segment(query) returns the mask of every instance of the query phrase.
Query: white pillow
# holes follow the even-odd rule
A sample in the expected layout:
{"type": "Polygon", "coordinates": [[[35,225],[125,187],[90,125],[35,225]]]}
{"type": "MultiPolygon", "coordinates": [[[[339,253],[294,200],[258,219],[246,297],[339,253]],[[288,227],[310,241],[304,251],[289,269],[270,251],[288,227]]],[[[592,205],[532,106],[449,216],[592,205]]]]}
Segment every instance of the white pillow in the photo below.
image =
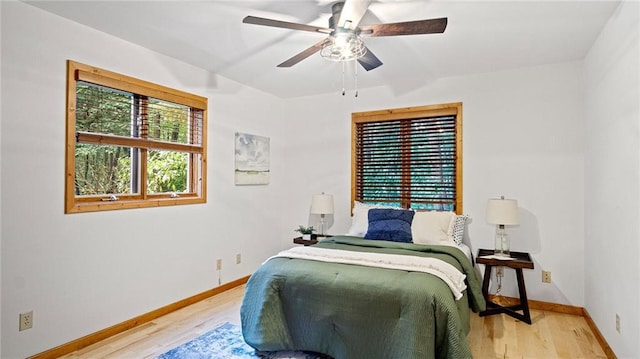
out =
{"type": "Polygon", "coordinates": [[[351,236],[364,237],[368,230],[368,210],[372,208],[385,208],[402,209],[398,207],[378,205],[368,204],[363,203],[358,201],[354,201],[353,213],[352,224],[347,234],[347,235],[351,236]]]}
{"type": "Polygon", "coordinates": [[[417,244],[455,244],[452,237],[453,230],[456,216],[455,212],[435,211],[417,211],[414,215],[412,226],[412,234],[413,242],[417,244]]]}

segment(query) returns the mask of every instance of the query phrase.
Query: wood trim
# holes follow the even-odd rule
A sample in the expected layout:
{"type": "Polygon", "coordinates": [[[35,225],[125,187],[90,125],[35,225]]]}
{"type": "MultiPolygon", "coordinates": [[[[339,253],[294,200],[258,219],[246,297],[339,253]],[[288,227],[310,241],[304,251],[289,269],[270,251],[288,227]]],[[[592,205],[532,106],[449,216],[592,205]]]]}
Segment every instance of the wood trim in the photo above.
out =
{"type": "Polygon", "coordinates": [[[594,334],[596,338],[608,359],[616,359],[617,357],[598,328],[590,315],[586,309],[582,307],[582,315],[585,319],[588,325],[594,334]]]}
{"type": "Polygon", "coordinates": [[[356,151],[356,143],[357,123],[353,119],[353,115],[352,113],[351,130],[352,128],[351,139],[351,193],[350,210],[349,212],[350,216],[353,216],[353,212],[355,201],[356,195],[355,190],[356,192],[356,180],[357,176],[356,171],[357,156],[356,151]]]}
{"type": "Polygon", "coordinates": [[[65,136],[65,209],[65,213],[70,213],[73,209],[75,205],[75,140],[76,98],[76,85],[74,75],[76,68],[76,63],[71,61],[67,61],[66,103],[65,136]]]}
{"type": "Polygon", "coordinates": [[[462,104],[461,102],[456,102],[454,103],[450,103],[412,107],[390,109],[352,113],[352,119],[358,119],[358,122],[365,122],[381,120],[406,119],[411,118],[417,118],[425,116],[439,116],[454,115],[458,114],[462,104]]]}
{"type": "Polygon", "coordinates": [[[206,203],[206,198],[202,197],[186,197],[170,198],[170,195],[165,195],[166,197],[156,199],[152,198],[149,199],[127,200],[92,202],[85,202],[77,201],[66,213],[68,214],[115,210],[142,208],[148,208],[169,206],[195,204],[199,204],[206,203]]]}
{"type": "MultiPolygon", "coordinates": [[[[583,317],[594,334],[598,342],[605,353],[608,359],[617,359],[617,357],[598,328],[586,309],[582,307],[573,306],[542,301],[528,300],[529,308],[534,309],[573,315],[579,316],[583,317]]],[[[519,298],[489,295],[490,300],[503,305],[517,305],[519,302],[519,298]]]]}
{"type": "Polygon", "coordinates": [[[70,60],[67,61],[72,65],[74,79],[126,91],[137,93],[141,95],[158,98],[191,107],[206,110],[208,101],[205,97],[200,96],[156,84],[128,76],[84,64],[70,60]]]}
{"type": "Polygon", "coordinates": [[[455,212],[459,215],[463,215],[463,167],[463,123],[462,102],[449,104],[456,107],[456,142],[457,140],[456,149],[456,170],[457,172],[455,176],[456,180],[456,197],[455,212]]]}
{"type": "MultiPolygon", "coordinates": [[[[534,300],[528,300],[530,310],[531,309],[543,310],[552,312],[561,313],[582,316],[583,312],[583,308],[574,306],[534,300]]],[[[489,295],[490,300],[502,305],[517,305],[519,302],[519,298],[501,296],[493,295],[489,295]]]]}
{"type": "Polygon", "coordinates": [[[115,135],[98,133],[94,133],[83,131],[76,131],[76,138],[77,142],[83,143],[107,145],[129,147],[175,151],[191,153],[203,153],[203,147],[199,145],[185,144],[146,139],[115,135]]]}
{"type": "Polygon", "coordinates": [[[81,349],[93,344],[140,325],[151,321],[165,315],[226,291],[242,285],[246,283],[250,276],[246,276],[236,280],[184,299],[133,318],[91,334],[43,352],[30,357],[32,359],[58,358],[59,357],[81,349]]]}

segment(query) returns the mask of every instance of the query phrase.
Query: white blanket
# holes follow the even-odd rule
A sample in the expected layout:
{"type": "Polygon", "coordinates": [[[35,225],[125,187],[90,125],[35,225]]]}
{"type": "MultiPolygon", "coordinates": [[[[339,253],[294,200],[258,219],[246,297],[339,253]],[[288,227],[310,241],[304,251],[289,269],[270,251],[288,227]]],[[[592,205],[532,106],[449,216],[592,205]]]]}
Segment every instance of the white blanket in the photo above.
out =
{"type": "Polygon", "coordinates": [[[457,301],[462,297],[462,292],[466,287],[465,280],[466,276],[453,266],[439,259],[406,255],[389,254],[381,253],[358,252],[343,250],[319,248],[311,246],[296,247],[283,251],[268,259],[280,257],[311,260],[336,263],[349,264],[428,273],[436,276],[443,280],[450,288],[457,301]]]}

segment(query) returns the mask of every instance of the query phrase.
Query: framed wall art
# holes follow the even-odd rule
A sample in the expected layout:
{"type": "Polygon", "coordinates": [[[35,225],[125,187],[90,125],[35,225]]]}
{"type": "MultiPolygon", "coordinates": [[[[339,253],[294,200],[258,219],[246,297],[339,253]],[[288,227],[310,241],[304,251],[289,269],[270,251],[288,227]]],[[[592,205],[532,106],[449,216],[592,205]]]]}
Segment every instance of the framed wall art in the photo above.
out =
{"type": "Polygon", "coordinates": [[[264,185],[269,184],[270,160],[270,138],[267,137],[235,132],[235,185],[264,185]]]}

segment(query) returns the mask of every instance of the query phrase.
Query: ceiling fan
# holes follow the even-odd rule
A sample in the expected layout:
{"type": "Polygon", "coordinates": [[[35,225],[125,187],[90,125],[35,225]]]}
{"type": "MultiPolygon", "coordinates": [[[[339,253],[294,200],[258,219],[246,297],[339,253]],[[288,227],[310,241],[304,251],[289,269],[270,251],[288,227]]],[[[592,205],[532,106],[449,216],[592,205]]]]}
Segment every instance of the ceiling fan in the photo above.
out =
{"type": "Polygon", "coordinates": [[[381,66],[382,62],[368,49],[361,38],[388,36],[393,36],[438,33],[443,33],[447,25],[447,18],[440,18],[414,21],[358,26],[372,0],[347,0],[334,3],[331,8],[333,13],[329,20],[328,28],[251,16],[244,17],[243,23],[305,31],[315,32],[329,35],[329,36],[278,65],[278,67],[290,67],[316,53],[321,52],[322,57],[335,61],[347,61],[357,59],[361,66],[369,71],[381,66]]]}

